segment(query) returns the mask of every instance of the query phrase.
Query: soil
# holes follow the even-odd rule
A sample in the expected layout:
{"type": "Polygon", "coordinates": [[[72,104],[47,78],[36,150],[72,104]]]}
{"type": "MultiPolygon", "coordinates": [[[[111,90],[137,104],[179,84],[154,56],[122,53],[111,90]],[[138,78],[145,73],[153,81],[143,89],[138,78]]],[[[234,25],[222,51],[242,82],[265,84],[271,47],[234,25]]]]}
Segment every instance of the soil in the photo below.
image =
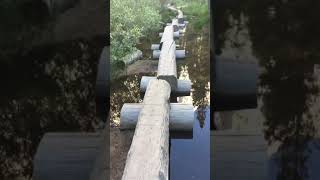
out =
{"type": "Polygon", "coordinates": [[[120,131],[120,129],[116,127],[110,127],[110,176],[110,180],[120,180],[122,176],[125,165],[126,160],[128,151],[129,151],[134,133],[134,130],[132,130],[120,131]]]}
{"type": "Polygon", "coordinates": [[[156,72],[158,67],[158,60],[139,60],[134,63],[128,66],[127,71],[127,75],[135,74],[146,73],[156,72]]]}

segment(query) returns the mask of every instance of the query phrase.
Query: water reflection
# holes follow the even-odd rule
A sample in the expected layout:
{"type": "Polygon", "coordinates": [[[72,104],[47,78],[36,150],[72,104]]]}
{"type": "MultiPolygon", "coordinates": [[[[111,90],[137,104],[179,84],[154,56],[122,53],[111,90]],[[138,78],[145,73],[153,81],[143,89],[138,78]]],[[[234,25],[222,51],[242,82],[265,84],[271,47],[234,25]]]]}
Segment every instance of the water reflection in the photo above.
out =
{"type": "MultiPolygon", "coordinates": [[[[240,52],[241,56],[247,58],[247,56],[255,56],[259,63],[261,70],[259,86],[259,92],[260,96],[258,114],[263,117],[257,119],[263,120],[264,134],[265,139],[268,143],[269,155],[269,175],[268,179],[293,179],[297,180],[308,179],[318,179],[320,175],[315,170],[315,159],[319,159],[320,153],[317,145],[319,136],[319,86],[319,74],[318,70],[319,56],[319,39],[314,36],[320,33],[320,25],[314,23],[318,21],[317,12],[320,7],[320,3],[315,1],[267,1],[259,2],[251,0],[245,1],[233,1],[232,5],[223,8],[215,15],[220,17],[216,26],[219,26],[218,30],[217,51],[222,55],[240,52]],[[228,35],[241,27],[247,30],[241,30],[236,33],[247,32],[248,36],[243,34],[244,39],[236,39],[240,36],[233,36],[233,42],[228,41],[228,35]],[[246,44],[252,44],[252,51],[242,51],[247,48],[246,44]],[[230,23],[231,18],[236,23],[230,23]]],[[[250,117],[254,110],[244,113],[245,117],[250,117]]],[[[254,130],[258,127],[249,127],[254,130]]],[[[235,117],[233,118],[239,121],[239,118],[235,117]]],[[[223,116],[220,121],[224,121],[223,116]]],[[[250,118],[254,121],[256,118],[250,118]]]]}
{"type": "Polygon", "coordinates": [[[95,83],[97,62],[101,52],[104,42],[96,39],[104,39],[101,37],[88,41],[80,40],[58,44],[48,45],[33,48],[29,51],[21,53],[14,52],[9,62],[1,61],[0,69],[0,76],[2,84],[1,92],[0,115],[0,179],[31,179],[32,173],[32,160],[37,148],[38,144],[44,133],[55,131],[93,131],[101,126],[101,123],[96,116],[95,103],[95,83]]]}
{"type": "Polygon", "coordinates": [[[147,74],[138,74],[126,76],[120,78],[116,80],[111,83],[110,92],[111,92],[110,103],[111,112],[110,121],[110,126],[115,127],[119,126],[120,124],[120,115],[121,109],[124,103],[137,103],[142,102],[142,98],[140,92],[140,83],[142,76],[154,76],[154,73],[151,73],[147,74]]]}
{"type": "Polygon", "coordinates": [[[170,179],[173,180],[190,180],[188,179],[205,180],[210,179],[210,116],[210,107],[206,107],[195,112],[195,119],[192,138],[188,139],[188,138],[183,139],[171,138],[170,143],[170,179]],[[201,123],[205,123],[205,126],[201,125],[201,123]],[[201,120],[198,118],[203,118],[201,120]]]}

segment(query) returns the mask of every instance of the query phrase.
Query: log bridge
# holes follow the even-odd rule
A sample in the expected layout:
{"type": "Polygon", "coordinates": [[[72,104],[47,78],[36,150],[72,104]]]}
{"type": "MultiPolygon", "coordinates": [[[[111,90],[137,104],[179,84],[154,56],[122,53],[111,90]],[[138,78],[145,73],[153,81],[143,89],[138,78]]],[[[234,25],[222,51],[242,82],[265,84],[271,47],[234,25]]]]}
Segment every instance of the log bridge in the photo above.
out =
{"type": "MultiPolygon", "coordinates": [[[[174,32],[186,26],[181,24],[181,11],[179,16],[173,20],[171,24],[166,27],[161,39],[159,46],[159,57],[158,72],[156,77],[142,77],[141,82],[140,91],[145,94],[143,103],[139,104],[124,104],[121,111],[121,122],[120,127],[122,130],[135,128],[135,134],[127,157],[126,164],[122,179],[125,180],[139,179],[152,180],[163,180],[169,178],[169,131],[181,132],[191,132],[193,127],[194,114],[192,105],[175,103],[170,103],[170,97],[185,96],[190,95],[191,87],[191,82],[186,80],[177,80],[176,60],[177,54],[176,45],[174,39],[174,32]]],[[[104,121],[108,120],[105,125],[106,127],[95,133],[71,132],[73,133],[57,132],[46,133],[41,140],[34,158],[33,180],[97,180],[108,179],[109,163],[109,149],[107,146],[109,139],[107,128],[109,125],[108,119],[109,103],[109,58],[110,56],[109,47],[105,47],[102,51],[99,61],[96,86],[97,101],[97,108],[98,116],[104,121]]]]}
{"type": "MultiPolygon", "coordinates": [[[[123,130],[136,128],[130,148],[128,153],[122,180],[165,180],[169,179],[169,131],[192,132],[194,121],[194,113],[193,106],[189,104],[170,103],[170,96],[190,95],[191,81],[181,80],[177,80],[176,53],[176,46],[174,38],[176,30],[174,23],[166,26],[159,45],[159,59],[157,77],[142,77],[140,85],[140,90],[145,93],[142,104],[124,104],[121,110],[120,119],[120,128],[123,130]]],[[[175,18],[172,22],[178,22],[175,18]]]]}
{"type": "MultiPolygon", "coordinates": [[[[162,47],[163,42],[167,40],[169,38],[169,39],[172,38],[171,35],[169,36],[168,35],[172,33],[170,32],[173,31],[173,38],[176,39],[180,38],[183,34],[185,28],[188,21],[185,21],[183,15],[182,11],[173,7],[169,6],[168,7],[169,9],[176,12],[177,14],[178,15],[174,18],[173,18],[171,23],[167,23],[167,27],[164,30],[164,32],[163,33],[159,33],[159,37],[161,37],[161,40],[159,44],[152,44],[151,46],[151,50],[153,51],[152,55],[153,59],[159,59],[162,47]],[[169,28],[168,27],[171,27],[172,25],[173,29],[169,28]]],[[[184,49],[175,49],[176,59],[183,59],[186,57],[186,53],[184,49]]]]}

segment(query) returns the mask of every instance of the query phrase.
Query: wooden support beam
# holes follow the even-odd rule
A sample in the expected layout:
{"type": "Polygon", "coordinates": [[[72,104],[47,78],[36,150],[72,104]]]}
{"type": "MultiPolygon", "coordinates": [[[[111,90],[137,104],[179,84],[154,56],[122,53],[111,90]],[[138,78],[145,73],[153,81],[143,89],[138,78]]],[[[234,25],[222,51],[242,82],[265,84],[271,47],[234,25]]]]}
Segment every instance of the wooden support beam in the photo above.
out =
{"type": "Polygon", "coordinates": [[[132,64],[136,61],[142,58],[143,56],[143,54],[141,50],[137,50],[127,55],[122,59],[125,64],[128,65],[132,64]]]}
{"type": "MultiPolygon", "coordinates": [[[[176,59],[184,59],[186,56],[186,51],[184,50],[177,50],[175,51],[176,59]]],[[[159,50],[153,50],[152,58],[155,59],[159,59],[161,51],[159,50]]]]}
{"type": "Polygon", "coordinates": [[[173,91],[175,91],[177,86],[177,76],[176,57],[176,52],[175,54],[176,48],[175,41],[173,40],[168,40],[163,42],[162,47],[160,54],[158,66],[157,77],[158,79],[162,79],[167,81],[170,84],[172,92],[173,91]]]}
{"type": "MultiPolygon", "coordinates": [[[[187,104],[174,103],[170,103],[169,125],[170,132],[171,131],[181,131],[188,132],[192,131],[194,122],[194,112],[193,105],[187,104]]],[[[122,106],[120,118],[120,127],[122,130],[129,129],[135,129],[140,111],[143,107],[143,104],[139,103],[127,103],[122,106]]]]}
{"type": "MultiPolygon", "coordinates": [[[[171,96],[177,97],[184,96],[190,96],[191,88],[192,88],[192,84],[190,80],[184,80],[178,79],[177,82],[177,87],[175,91],[171,91],[171,96]]],[[[156,77],[150,76],[142,76],[140,83],[140,91],[141,93],[145,93],[147,86],[152,79],[156,79],[156,77]]]]}
{"type": "Polygon", "coordinates": [[[159,79],[151,80],[148,86],[143,102],[143,107],[140,112],[133,139],[127,158],[122,180],[169,180],[168,170],[169,172],[169,101],[171,90],[170,86],[166,81],[159,79]]]}
{"type": "MultiPolygon", "coordinates": [[[[175,38],[179,38],[180,36],[180,31],[176,31],[174,32],[173,33],[173,37],[175,38]]],[[[159,37],[161,37],[161,39],[164,33],[159,33],[159,37]]],[[[180,24],[179,26],[181,26],[180,24]]],[[[183,24],[183,26],[184,26],[184,25],[183,24]]]]}
{"type": "MultiPolygon", "coordinates": [[[[160,50],[160,44],[152,44],[151,46],[151,50],[160,50]]],[[[176,43],[176,48],[179,48],[180,46],[181,45],[177,45],[176,43]]],[[[181,34],[184,32],[180,32],[181,34]]],[[[179,49],[178,51],[180,51],[179,49]]],[[[182,30],[181,29],[181,31],[182,31],[182,30]]],[[[159,52],[160,54],[160,51],[159,52]]],[[[159,58],[159,57],[158,56],[158,58],[159,58]]],[[[177,58],[178,58],[178,57],[177,56],[177,58]]]]}
{"type": "Polygon", "coordinates": [[[159,50],[160,48],[160,44],[152,44],[151,46],[151,50],[159,50]]]}

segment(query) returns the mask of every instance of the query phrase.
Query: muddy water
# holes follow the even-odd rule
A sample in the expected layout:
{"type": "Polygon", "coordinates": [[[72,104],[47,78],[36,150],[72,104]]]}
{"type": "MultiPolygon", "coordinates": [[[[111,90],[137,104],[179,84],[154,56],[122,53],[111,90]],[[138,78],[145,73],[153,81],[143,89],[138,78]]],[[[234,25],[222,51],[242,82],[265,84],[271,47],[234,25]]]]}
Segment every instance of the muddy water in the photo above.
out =
{"type": "Polygon", "coordinates": [[[260,179],[277,179],[281,180],[292,179],[297,180],[320,179],[320,174],[318,170],[320,159],[319,137],[320,133],[320,123],[319,119],[320,105],[320,96],[319,91],[320,79],[319,38],[320,28],[317,13],[320,7],[320,3],[315,1],[268,1],[260,2],[252,0],[244,1],[216,1],[215,20],[216,56],[226,56],[236,59],[249,59],[259,64],[260,71],[259,80],[259,86],[258,109],[234,111],[215,113],[217,119],[215,122],[220,129],[231,129],[237,132],[254,132],[264,137],[264,141],[268,144],[264,153],[268,156],[268,162],[265,162],[267,168],[263,170],[267,175],[261,174],[260,179]],[[222,127],[228,123],[230,127],[222,127]]]}

